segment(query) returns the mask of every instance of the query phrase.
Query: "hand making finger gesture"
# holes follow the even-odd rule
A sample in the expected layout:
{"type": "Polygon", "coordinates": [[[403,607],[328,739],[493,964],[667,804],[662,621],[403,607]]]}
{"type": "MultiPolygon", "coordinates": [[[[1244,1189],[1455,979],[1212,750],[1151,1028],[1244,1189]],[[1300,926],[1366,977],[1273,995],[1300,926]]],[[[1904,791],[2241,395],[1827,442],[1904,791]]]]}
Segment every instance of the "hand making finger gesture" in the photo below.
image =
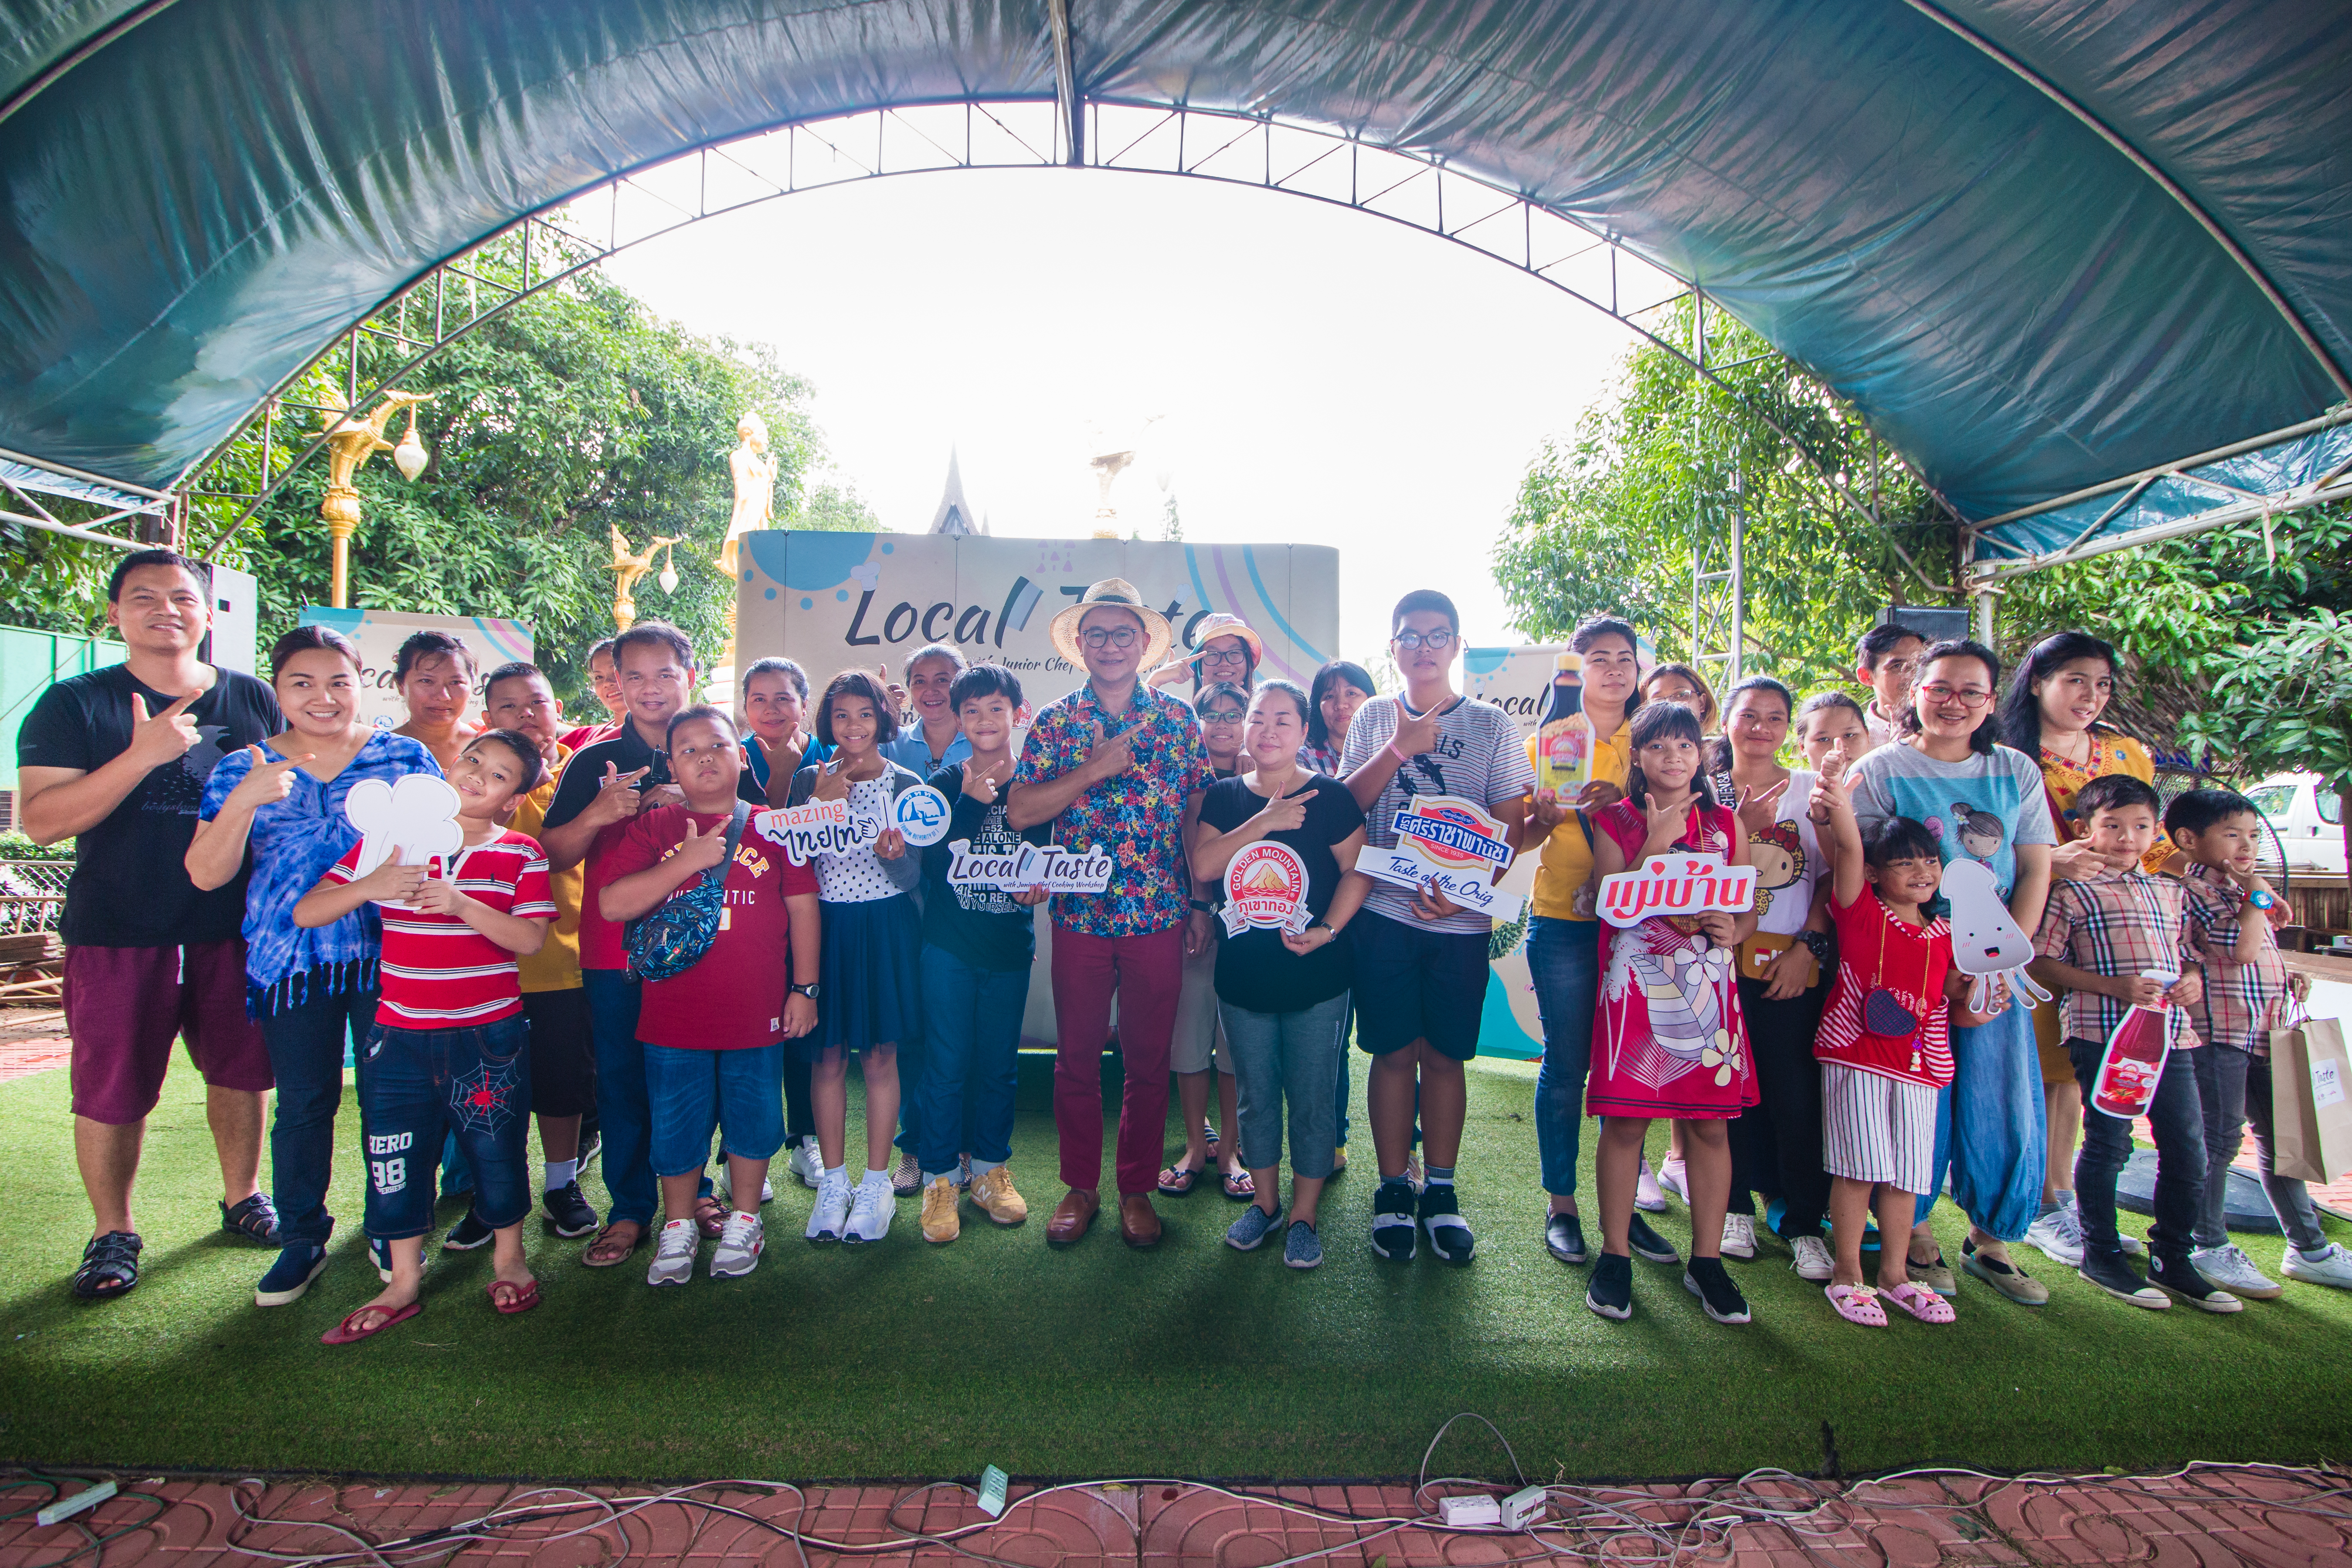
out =
{"type": "Polygon", "coordinates": [[[1407,756],[1420,755],[1435,749],[1441,732],[1442,720],[1465,700],[1457,696],[1433,707],[1427,712],[1416,717],[1403,714],[1400,706],[1400,719],[1396,731],[1390,743],[1395,752],[1407,756]]]}
{"type": "Polygon", "coordinates": [[[849,759],[846,753],[836,752],[834,756],[819,766],[818,774],[812,790],[812,799],[824,801],[845,800],[848,797],[851,781],[848,775],[849,759]]]}
{"type": "Polygon", "coordinates": [[[889,679],[887,662],[877,665],[877,673],[893,710],[899,717],[903,725],[911,715],[908,689],[902,684],[889,679]]]}
{"type": "Polygon", "coordinates": [[[962,777],[961,790],[964,795],[982,805],[992,805],[999,797],[1003,782],[1009,778],[1013,769],[1012,760],[1008,757],[990,766],[976,769],[973,759],[968,758],[961,763],[962,777]]]}
{"type": "Polygon", "coordinates": [[[141,766],[150,770],[180,759],[200,739],[198,724],[185,711],[200,694],[193,693],[180,698],[151,717],[148,713],[142,695],[135,691],[131,694],[131,738],[127,751],[141,766]]]}
{"type": "Polygon", "coordinates": [[[1115,734],[1108,735],[1098,722],[1093,726],[1093,742],[1083,767],[1096,782],[1118,775],[1133,765],[1132,741],[1146,726],[1142,721],[1115,734]]]}
{"type": "Polygon", "coordinates": [[[224,806],[254,809],[285,800],[294,788],[293,770],[311,758],[311,752],[273,763],[265,761],[265,755],[258,745],[249,745],[245,749],[251,767],[227,796],[224,806]]]}
{"type": "Polygon", "coordinates": [[[1687,804],[1680,805],[1660,805],[1656,795],[1645,793],[1642,804],[1648,844],[1669,844],[1680,835],[1688,821],[1690,807],[1687,804]]]}
{"type": "Polygon", "coordinates": [[[1764,788],[1752,792],[1743,788],[1739,793],[1736,811],[1742,826],[1752,833],[1769,827],[1776,819],[1778,803],[1787,791],[1790,781],[1785,777],[1764,788]]]}
{"type": "Polygon", "coordinates": [[[1295,831],[1303,826],[1307,805],[1313,792],[1310,778],[1302,781],[1295,793],[1277,793],[1268,797],[1258,812],[1253,824],[1261,837],[1280,832],[1295,831]]]}
{"type": "Polygon", "coordinates": [[[623,775],[614,763],[608,762],[597,795],[582,815],[599,827],[628,820],[639,810],[638,793],[635,786],[649,770],[643,767],[623,775]]]}
{"type": "Polygon", "coordinates": [[[685,836],[673,858],[691,875],[716,868],[723,858],[725,848],[725,830],[716,827],[709,834],[699,834],[690,816],[686,823],[685,836]]]}

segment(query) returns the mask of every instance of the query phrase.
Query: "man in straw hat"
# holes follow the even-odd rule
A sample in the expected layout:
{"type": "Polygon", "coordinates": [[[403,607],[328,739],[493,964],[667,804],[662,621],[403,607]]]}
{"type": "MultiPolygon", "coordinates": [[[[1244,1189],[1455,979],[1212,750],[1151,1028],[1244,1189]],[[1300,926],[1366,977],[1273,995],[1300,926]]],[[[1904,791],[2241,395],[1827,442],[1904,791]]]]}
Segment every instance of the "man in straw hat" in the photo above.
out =
{"type": "Polygon", "coordinates": [[[1052,981],[1059,1041],[1055,1100],[1062,1178],[1069,1188],[1046,1226],[1048,1243],[1068,1246],[1083,1236],[1099,1210],[1103,1138],[1100,1056],[1117,994],[1124,1081],[1116,1162],[1121,1238],[1139,1248],[1158,1243],[1161,1226],[1149,1196],[1157,1184],[1168,1104],[1170,1045],[1181,984],[1191,881],[1181,830],[1188,800],[1211,782],[1206,755],[1192,711],[1184,702],[1142,685],[1138,672],[1157,666],[1171,642],[1169,625],[1128,582],[1114,578],[1096,583],[1050,624],[1051,639],[1063,658],[1088,672],[1088,683],[1039,710],[1007,793],[1007,822],[1016,830],[1052,820],[1055,841],[1071,849],[1099,846],[1116,863],[1109,887],[1101,894],[1055,896],[1048,910],[1053,923],[1052,981]]]}

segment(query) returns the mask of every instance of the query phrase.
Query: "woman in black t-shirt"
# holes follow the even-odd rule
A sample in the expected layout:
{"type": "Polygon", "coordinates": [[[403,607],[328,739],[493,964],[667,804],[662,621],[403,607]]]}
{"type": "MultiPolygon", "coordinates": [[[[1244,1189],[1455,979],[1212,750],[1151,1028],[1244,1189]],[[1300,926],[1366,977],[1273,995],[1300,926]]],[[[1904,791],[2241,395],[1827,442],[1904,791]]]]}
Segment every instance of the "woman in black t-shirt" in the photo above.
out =
{"type": "Polygon", "coordinates": [[[1274,679],[1256,690],[1245,720],[1244,752],[1252,771],[1214,784],[1204,794],[1191,848],[1193,874],[1224,887],[1226,932],[1214,973],[1220,1011],[1238,1080],[1241,1155],[1253,1178],[1255,1200],[1226,1233],[1229,1246],[1252,1250],[1272,1232],[1279,1217],[1276,1179],[1286,1099],[1293,1180],[1284,1259],[1291,1268],[1312,1268],[1322,1260],[1316,1223],[1321,1188],[1333,1169],[1337,1116],[1330,1089],[1344,1049],[1351,972],[1349,949],[1339,936],[1362,906],[1370,881],[1351,868],[1365,842],[1364,815],[1340,782],[1298,765],[1308,713],[1307,695],[1293,683],[1274,679]]]}

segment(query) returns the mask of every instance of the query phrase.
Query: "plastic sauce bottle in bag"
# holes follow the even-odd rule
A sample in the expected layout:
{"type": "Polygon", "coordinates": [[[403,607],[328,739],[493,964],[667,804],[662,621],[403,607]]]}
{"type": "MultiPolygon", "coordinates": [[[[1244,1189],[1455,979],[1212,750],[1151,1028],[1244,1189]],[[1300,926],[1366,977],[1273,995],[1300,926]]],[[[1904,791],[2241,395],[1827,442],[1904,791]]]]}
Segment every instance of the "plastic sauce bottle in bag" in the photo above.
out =
{"type": "Polygon", "coordinates": [[[1581,707],[1581,658],[1573,652],[1557,655],[1549,703],[1538,727],[1536,752],[1537,787],[1562,803],[1571,803],[1591,779],[1593,742],[1593,724],[1581,707]]]}

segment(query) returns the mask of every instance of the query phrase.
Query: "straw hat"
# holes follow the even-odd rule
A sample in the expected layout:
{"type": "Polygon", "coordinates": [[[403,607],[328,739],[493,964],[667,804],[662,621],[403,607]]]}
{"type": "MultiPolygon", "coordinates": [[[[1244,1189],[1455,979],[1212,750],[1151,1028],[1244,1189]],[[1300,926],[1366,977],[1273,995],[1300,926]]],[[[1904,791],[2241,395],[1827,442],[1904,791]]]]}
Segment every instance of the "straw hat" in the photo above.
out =
{"type": "Polygon", "coordinates": [[[1196,653],[1213,640],[1223,637],[1234,637],[1244,642],[1250,649],[1253,666],[1264,663],[1265,648],[1261,637],[1238,616],[1223,611],[1205,616],[1192,631],[1192,642],[1196,653]]]}
{"type": "Polygon", "coordinates": [[[1110,606],[1127,610],[1137,617],[1143,628],[1144,645],[1135,664],[1139,672],[1158,666],[1172,640],[1167,618],[1143,602],[1138,590],[1127,581],[1114,577],[1091,584],[1076,603],[1058,613],[1049,625],[1049,636],[1057,653],[1075,667],[1085,668],[1084,652],[1078,639],[1079,624],[1092,608],[1110,606]]]}

